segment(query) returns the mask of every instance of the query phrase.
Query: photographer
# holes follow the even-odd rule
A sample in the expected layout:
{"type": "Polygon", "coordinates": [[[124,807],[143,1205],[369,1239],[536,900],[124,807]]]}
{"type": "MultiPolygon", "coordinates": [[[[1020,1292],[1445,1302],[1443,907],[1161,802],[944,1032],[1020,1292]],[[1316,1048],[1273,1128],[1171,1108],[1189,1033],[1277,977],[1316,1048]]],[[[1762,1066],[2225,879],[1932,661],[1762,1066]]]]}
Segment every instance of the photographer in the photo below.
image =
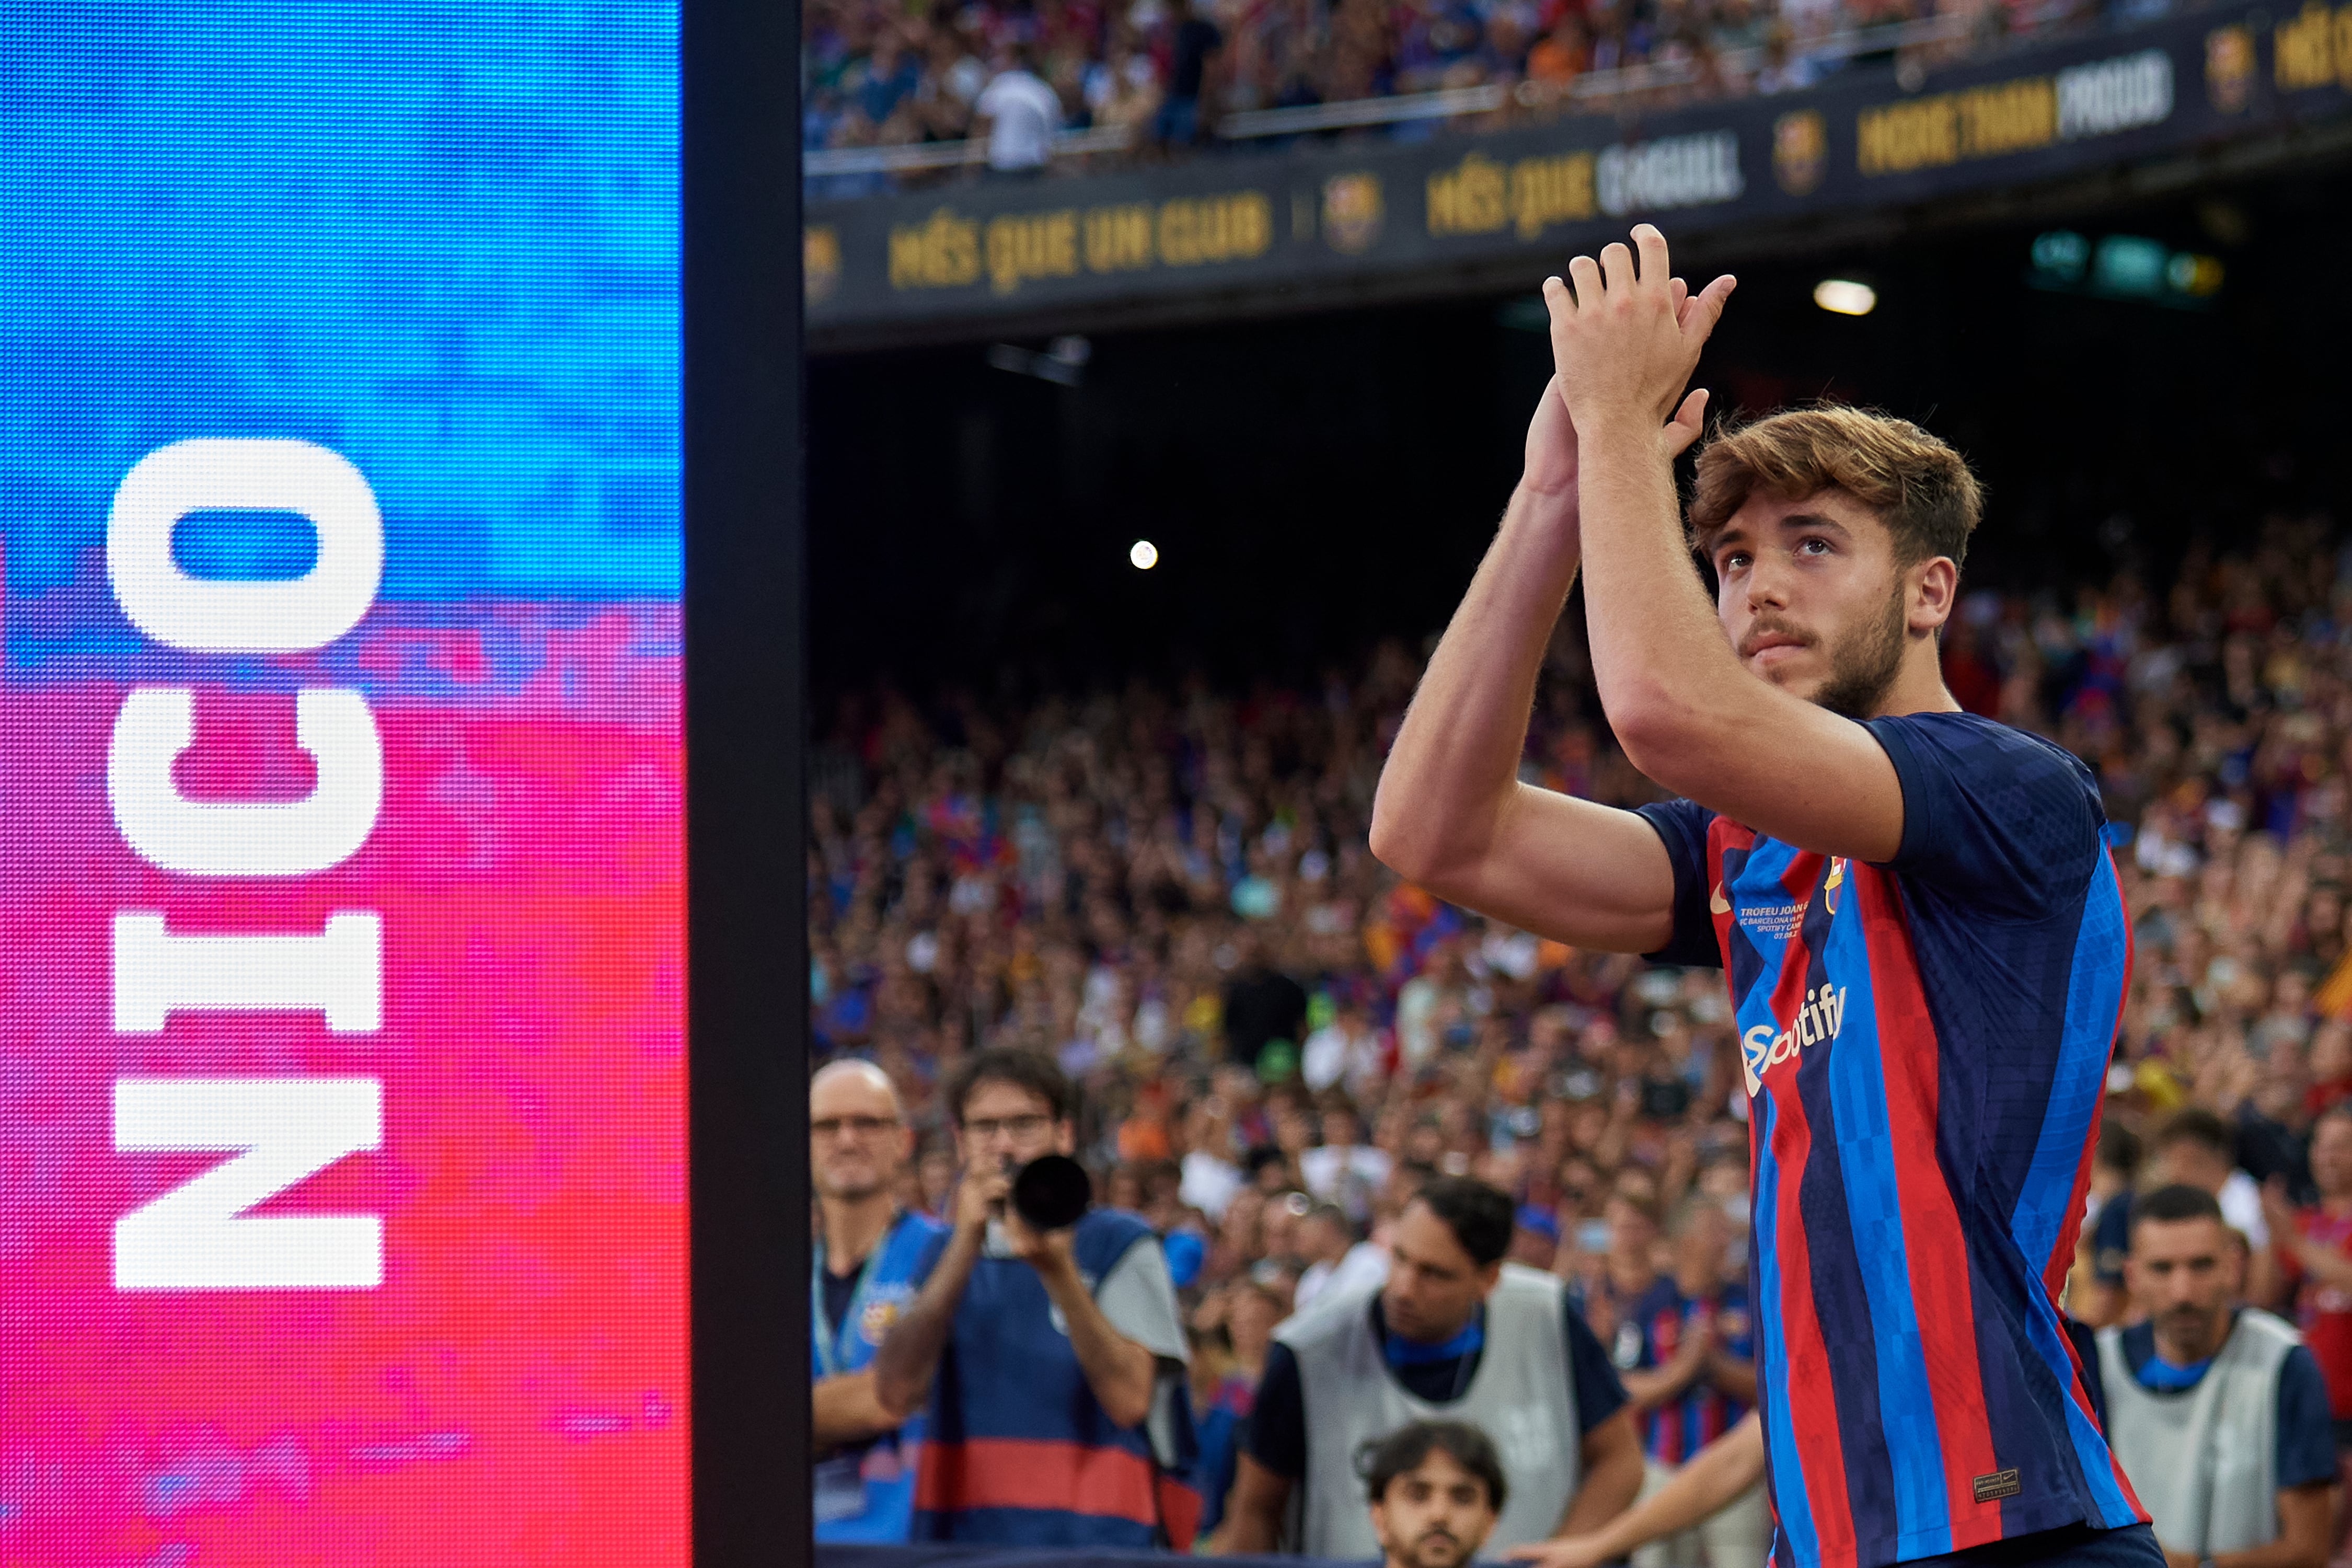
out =
{"type": "Polygon", "coordinates": [[[1031,1546],[1189,1547],[1200,1500],[1180,1481],[1193,1447],[1183,1380],[1187,1346],[1164,1257],[1148,1226],[1132,1215],[1094,1208],[1064,1229],[1034,1229],[1010,1204],[1015,1173],[1036,1159],[1075,1148],[1076,1090],[1051,1058],[1026,1050],[992,1049],[969,1058],[944,1089],[962,1169],[950,1235],[926,1256],[921,1292],[891,1331],[873,1362],[877,1395],[887,1407],[909,1412],[930,1393],[929,1429],[918,1460],[912,1539],[1031,1546]]]}

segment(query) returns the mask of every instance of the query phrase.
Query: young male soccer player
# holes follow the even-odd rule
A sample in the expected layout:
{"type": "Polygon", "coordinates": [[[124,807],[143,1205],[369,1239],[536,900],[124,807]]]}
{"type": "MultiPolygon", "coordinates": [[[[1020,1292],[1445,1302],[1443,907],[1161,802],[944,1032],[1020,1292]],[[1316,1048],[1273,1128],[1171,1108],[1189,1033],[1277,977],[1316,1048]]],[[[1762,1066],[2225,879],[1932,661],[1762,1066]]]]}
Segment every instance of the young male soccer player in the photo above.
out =
{"type": "Polygon", "coordinates": [[[1618,244],[1546,283],[1557,372],[1530,425],[1525,472],[1489,552],[1433,659],[1382,774],[1370,837],[1381,858],[1434,894],[1573,944],[1727,968],[1749,1098],[1759,1390],[1781,1567],[1876,1568],[1992,1546],[2000,1561],[2158,1564],[2145,1515],[2103,1440],[2055,1300],[2072,1248],[2130,947],[2095,782],[2077,761],[2047,742],[1960,711],[1941,681],[1937,650],[1980,498],[1961,458],[1912,424],[1843,408],[1787,412],[1718,437],[1700,453],[1688,537],[1678,524],[1673,459],[1699,437],[1706,393],[1683,391],[1734,280],[1692,294],[1671,277],[1664,238],[1646,225],[1618,244]],[[1519,784],[1517,772],[1545,644],[1580,566],[1599,696],[1629,759],[1682,800],[1624,813],[1519,784]],[[1690,557],[1696,544],[1718,584],[1713,607],[1690,557]]]}

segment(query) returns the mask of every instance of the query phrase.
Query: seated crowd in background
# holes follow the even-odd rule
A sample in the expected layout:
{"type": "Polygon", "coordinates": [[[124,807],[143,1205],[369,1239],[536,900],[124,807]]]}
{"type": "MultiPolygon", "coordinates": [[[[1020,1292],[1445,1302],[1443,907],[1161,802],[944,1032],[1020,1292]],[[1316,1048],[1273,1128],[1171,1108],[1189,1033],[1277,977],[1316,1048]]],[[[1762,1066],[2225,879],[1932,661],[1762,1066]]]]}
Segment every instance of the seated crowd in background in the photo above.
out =
{"type": "MultiPolygon", "coordinates": [[[[1142,1346],[1137,1376],[1182,1395],[1184,1453],[1130,1446],[1138,1459],[1181,1461],[1202,1539],[1258,1543],[1269,1503],[1336,1473],[1341,1449],[1293,1441],[1335,1302],[1370,1310],[1411,1266],[1557,1291],[1559,1320],[1560,1431],[1584,1434],[1612,1396],[1647,1466],[1623,1471],[1611,1444],[1575,1457],[1616,1510],[1738,1473],[1692,1465],[1738,1436],[1748,1405],[1746,1102],[1720,975],[1572,950],[1447,907],[1391,877],[1367,852],[1364,829],[1382,753],[1414,686],[1416,663],[1394,643],[1311,687],[1221,693],[1204,682],[1015,702],[950,691],[922,706],[887,689],[841,700],[815,748],[809,890],[814,1018],[821,1055],[873,1062],[907,1142],[888,1192],[896,1211],[957,1220],[957,1069],[991,1047],[1042,1053],[1076,1086],[1067,1145],[1093,1170],[1097,1197],[1153,1237],[1181,1332],[1142,1346]],[[1470,1219],[1422,1194],[1467,1177],[1501,1196],[1470,1219]]],[[[2105,796],[2137,947],[2068,1305],[2110,1342],[2084,1353],[2145,1390],[2135,1422],[2242,1336],[2280,1419],[2256,1492],[2319,1488],[2308,1432],[2315,1368],[2326,1417],[2352,1432],[2352,1117],[2330,1112],[2352,1100],[2352,562],[2323,522],[2273,521],[2231,553],[2197,546],[2168,582],[2125,575],[2072,595],[1969,595],[1946,640],[1948,683],[1964,705],[2055,738],[2095,767],[2105,796]],[[2133,1252],[2155,1233],[2189,1247],[2167,1268],[2227,1274],[2219,1301],[2272,1309],[2300,1328],[2303,1345],[2200,1298],[2168,1321],[2133,1279],[2133,1252]]],[[[1528,741],[1525,777],[1614,805],[1652,798],[1609,739],[1574,634],[1557,640],[1528,741]]],[[[2309,1512],[2256,1503],[2232,1527],[2269,1519],[2284,1532],[2245,1568],[2294,1568],[2309,1512]]],[[[1657,1542],[1676,1563],[1743,1552],[1756,1524],[1727,1523],[1724,1538],[1657,1542]]],[[[1405,1364],[1444,1363],[1448,1339],[1406,1336],[1405,1364]]],[[[865,1309],[883,1339],[901,1303],[865,1309]]],[[[1414,1327],[1432,1333],[1462,1321],[1452,1308],[1414,1327]]],[[[1507,1471],[1513,1435],[1489,1431],[1507,1471]]]]}
{"type": "MultiPolygon", "coordinates": [[[[1514,89],[1513,112],[1550,113],[1575,105],[1570,87],[1585,74],[1656,66],[1645,105],[1799,89],[1847,65],[1847,53],[1832,42],[1858,28],[1934,19],[1948,25],[1906,56],[1924,66],[1990,46],[2002,37],[2159,15],[2174,0],[1027,0],[898,5],[889,0],[813,0],[803,8],[804,143],[810,150],[956,141],[1000,130],[1008,112],[1026,126],[1038,102],[1053,110],[1055,130],[1123,130],[1133,147],[1165,153],[1210,139],[1226,113],[1491,85],[1514,89]]],[[[819,194],[852,195],[866,188],[853,178],[819,194]]],[[[1003,163],[998,169],[1038,166],[1044,152],[1003,163]]]]}

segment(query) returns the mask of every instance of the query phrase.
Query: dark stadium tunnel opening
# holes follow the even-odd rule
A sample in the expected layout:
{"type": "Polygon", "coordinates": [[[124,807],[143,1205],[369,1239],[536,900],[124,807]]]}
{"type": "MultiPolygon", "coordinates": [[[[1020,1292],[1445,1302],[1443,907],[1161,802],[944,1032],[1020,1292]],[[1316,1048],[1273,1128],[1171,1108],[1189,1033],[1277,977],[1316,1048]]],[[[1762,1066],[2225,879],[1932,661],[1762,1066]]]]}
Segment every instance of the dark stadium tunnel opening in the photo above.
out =
{"type": "MultiPolygon", "coordinates": [[[[810,365],[811,638],[818,697],[870,681],[1071,689],[1198,673],[1223,686],[1305,685],[1391,636],[1416,645],[1443,627],[1484,550],[1517,476],[1528,416],[1551,368],[1538,304],[1526,289],[1383,306],[1092,334],[1083,371],[1067,385],[996,367],[980,342],[823,357],[810,365]],[[1129,563],[1138,539],[1159,551],[1149,572],[1129,563]]],[[[1923,423],[1966,452],[1988,489],[1988,511],[1966,567],[1969,584],[2016,588],[2100,580],[2126,566],[2164,574],[2195,539],[2244,537],[2278,511],[2344,507],[2345,476],[2326,460],[2352,411],[2339,364],[2352,306],[2315,282],[2314,263],[2352,242],[2352,177],[2340,168],[2035,217],[1747,255],[1717,246],[1702,259],[1742,281],[1698,371],[1717,417],[1824,398],[1874,406],[1923,423]],[[2092,246],[2116,236],[2219,263],[2218,292],[2162,301],[2056,287],[2036,273],[2036,241],[2058,230],[2092,246]],[[1836,316],[1812,301],[1825,278],[1867,279],[1877,298],[1868,315],[1836,316]]]]}

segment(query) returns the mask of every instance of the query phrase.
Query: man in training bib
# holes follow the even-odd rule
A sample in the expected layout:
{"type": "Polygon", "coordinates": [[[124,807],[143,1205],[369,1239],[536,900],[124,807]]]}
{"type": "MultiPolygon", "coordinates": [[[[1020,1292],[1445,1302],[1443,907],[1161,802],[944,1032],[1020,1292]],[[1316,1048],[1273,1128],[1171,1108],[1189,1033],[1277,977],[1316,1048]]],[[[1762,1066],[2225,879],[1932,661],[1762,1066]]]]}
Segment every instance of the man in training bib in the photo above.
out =
{"type": "Polygon", "coordinates": [[[1679,521],[1673,459],[1700,437],[1706,394],[1683,390],[1734,283],[1723,277],[1695,296],[1671,277],[1664,238],[1646,224],[1622,243],[1546,282],[1557,371],[1528,430],[1526,469],[1494,544],[1432,661],[1382,774],[1370,838],[1377,856],[1432,893],[1570,944],[1727,968],[1749,1100],[1756,1364],[1780,1564],[1869,1568],[1992,1549],[2001,1563],[2159,1563],[2145,1515],[2101,1435],[2056,1300],[2074,1245],[2106,1066],[2128,969],[2130,942],[2095,784],[2081,763],[2049,742],[1960,711],[1941,680],[1937,650],[1980,500],[1960,456],[1911,423],[1841,407],[1786,412],[1717,437],[1700,454],[1687,534],[1679,521]],[[1682,799],[1626,813],[1524,785],[1517,775],[1544,648],[1580,567],[1598,694],[1629,760],[1682,799]],[[1711,608],[1694,548],[1717,584],[1711,608]]]}
{"type": "Polygon", "coordinates": [[[829,1063],[813,1077],[810,1093],[812,1174],[818,1220],[812,1258],[813,1446],[818,1457],[814,1472],[815,1540],[826,1542],[897,1543],[907,1540],[913,1502],[912,1449],[920,1437],[919,1416],[905,1421],[880,1404],[870,1364],[887,1332],[917,1292],[919,1267],[945,1227],[898,1206],[897,1191],[914,1145],[898,1097],[887,1076],[870,1062],[850,1058],[829,1063]]]}

